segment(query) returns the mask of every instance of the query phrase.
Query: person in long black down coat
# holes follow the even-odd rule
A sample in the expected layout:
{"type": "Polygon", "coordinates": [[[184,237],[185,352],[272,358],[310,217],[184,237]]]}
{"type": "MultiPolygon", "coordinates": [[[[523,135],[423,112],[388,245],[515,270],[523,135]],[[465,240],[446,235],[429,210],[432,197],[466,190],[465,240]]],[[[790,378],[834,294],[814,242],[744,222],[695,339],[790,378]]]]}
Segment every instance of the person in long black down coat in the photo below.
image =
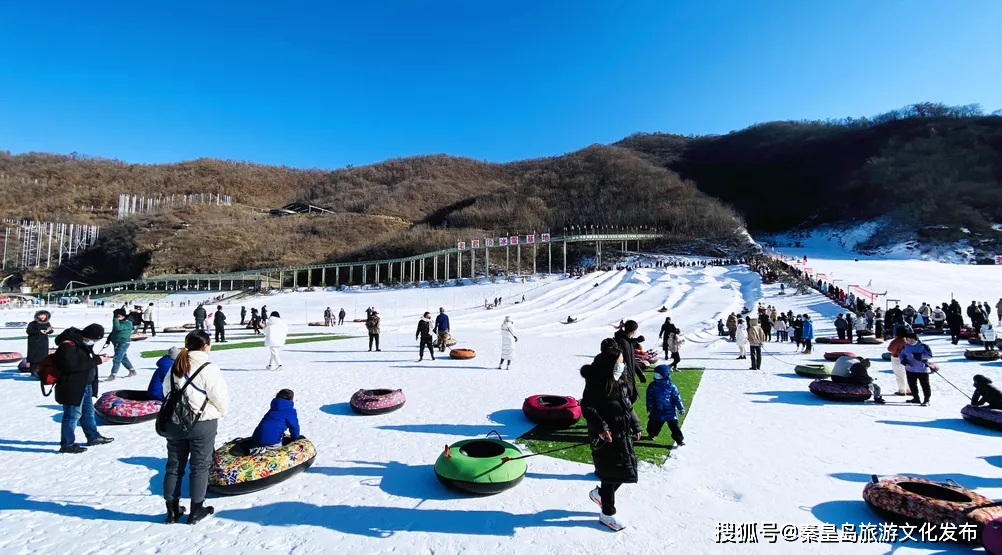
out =
{"type": "Polygon", "coordinates": [[[614,339],[622,355],[625,369],[621,383],[631,403],[635,403],[639,396],[635,380],[638,379],[645,384],[647,380],[643,372],[638,370],[634,354],[634,347],[645,340],[644,336],[634,337],[638,327],[637,321],[629,320],[624,323],[624,328],[614,333],[614,339]]]}
{"type": "Polygon", "coordinates": [[[623,483],[638,483],[637,459],[634,450],[634,441],[639,440],[642,428],[641,423],[621,383],[625,378],[624,357],[615,340],[607,339],[602,342],[602,352],[594,358],[592,364],[583,366],[580,372],[585,381],[581,405],[592,447],[592,457],[596,475],[601,481],[601,485],[590,492],[589,498],[601,507],[602,512],[600,522],[615,531],[625,528],[615,517],[615,493],[623,483]]]}
{"type": "Polygon", "coordinates": [[[48,355],[49,345],[49,336],[53,331],[50,321],[51,315],[48,311],[40,310],[35,313],[34,320],[26,326],[27,340],[27,352],[26,359],[30,366],[31,373],[36,373],[38,364],[48,355]]]}

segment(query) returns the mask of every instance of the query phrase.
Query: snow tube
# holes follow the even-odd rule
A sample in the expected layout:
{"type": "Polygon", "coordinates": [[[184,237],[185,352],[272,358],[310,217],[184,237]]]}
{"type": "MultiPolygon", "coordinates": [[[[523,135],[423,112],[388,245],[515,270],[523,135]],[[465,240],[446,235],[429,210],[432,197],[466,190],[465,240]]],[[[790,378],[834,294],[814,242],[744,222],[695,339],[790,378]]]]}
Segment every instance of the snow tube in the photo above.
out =
{"type": "Polygon", "coordinates": [[[795,366],[795,371],[799,376],[821,379],[827,379],[831,374],[831,369],[822,364],[810,364],[806,365],[799,365],[795,366]]]}
{"type": "Polygon", "coordinates": [[[855,333],[857,336],[866,337],[873,336],[874,332],[870,330],[863,330],[855,333]]]}
{"type": "Polygon", "coordinates": [[[189,331],[185,328],[181,327],[165,327],[162,331],[162,333],[186,333],[189,331]]]}
{"type": "Polygon", "coordinates": [[[846,339],[840,339],[836,337],[821,337],[816,339],[815,343],[822,344],[850,344],[852,340],[846,339]]]}
{"type": "Polygon", "coordinates": [[[659,313],[664,313],[668,311],[668,309],[664,307],[663,307],[659,309],[658,310],[659,313]]]}
{"type": "Polygon", "coordinates": [[[823,358],[827,361],[831,361],[833,362],[844,356],[853,357],[857,356],[853,352],[825,352],[823,358]]]}
{"type": "Polygon", "coordinates": [[[0,364],[17,363],[23,358],[24,358],[22,354],[18,352],[0,352],[0,364]]]}
{"type": "Polygon", "coordinates": [[[527,470],[527,466],[524,459],[516,459],[523,454],[516,446],[499,439],[474,439],[460,441],[446,447],[434,465],[435,473],[439,480],[448,487],[462,492],[483,495],[492,495],[510,489],[522,481],[527,470]]]}
{"type": "Polygon", "coordinates": [[[533,395],[524,400],[522,410],[526,417],[534,423],[559,428],[566,428],[575,424],[582,416],[582,411],[576,399],[572,397],[549,395],[533,395]]]}
{"type": "Polygon", "coordinates": [[[992,350],[965,350],[964,357],[969,360],[984,361],[995,361],[1002,357],[998,351],[992,350]]]}
{"type": "Polygon", "coordinates": [[[317,321],[318,322],[310,322],[309,321],[308,326],[313,327],[326,327],[326,323],[317,321]]]}
{"type": "Polygon", "coordinates": [[[882,360],[887,361],[891,361],[893,357],[892,356],[890,352],[886,352],[881,355],[882,360]]]}
{"type": "Polygon", "coordinates": [[[183,328],[188,330],[192,330],[196,328],[196,324],[192,323],[187,323],[182,325],[183,328]]]}
{"type": "Polygon", "coordinates": [[[1002,410],[993,409],[987,406],[980,406],[966,405],[961,410],[962,417],[969,422],[984,427],[997,430],[1002,431],[1002,410]]]}
{"type": "Polygon", "coordinates": [[[938,531],[941,525],[953,524],[954,537],[959,541],[964,541],[964,536],[957,532],[959,526],[975,526],[979,540],[983,527],[994,519],[1002,517],[1002,507],[993,506],[995,501],[954,483],[940,483],[921,478],[905,476],[895,476],[879,479],[874,475],[863,491],[863,499],[876,514],[889,521],[901,525],[914,525],[918,527],[928,524],[934,528],[937,537],[942,534],[938,531]]]}
{"type": "Polygon", "coordinates": [[[973,337],[969,337],[971,338],[968,338],[968,343],[971,345],[983,345],[983,341],[981,339],[973,337]]]}
{"type": "Polygon", "coordinates": [[[827,400],[847,402],[856,402],[865,401],[871,397],[871,391],[867,386],[850,384],[835,383],[831,381],[822,379],[816,379],[809,386],[810,391],[817,396],[827,400]]]}
{"type": "Polygon", "coordinates": [[[878,345],[883,343],[883,339],[878,338],[873,336],[864,336],[858,340],[858,344],[867,345],[878,345]]]}
{"type": "Polygon", "coordinates": [[[140,341],[145,340],[149,337],[144,333],[133,333],[130,337],[130,341],[140,341]]]}
{"type": "Polygon", "coordinates": [[[118,424],[130,424],[156,419],[162,405],[161,401],[151,399],[146,390],[119,390],[107,392],[101,395],[94,406],[95,410],[102,418],[111,423],[118,424]]]}
{"type": "Polygon", "coordinates": [[[365,319],[353,319],[352,321],[355,323],[364,323],[365,321],[365,319]]]}
{"type": "Polygon", "coordinates": [[[942,328],[938,329],[934,328],[926,328],[920,333],[923,335],[938,335],[949,334],[949,330],[946,328],[942,328]]]}
{"type": "Polygon", "coordinates": [[[26,327],[28,324],[28,322],[6,322],[5,327],[10,328],[17,328],[26,327]]]}
{"type": "Polygon", "coordinates": [[[350,406],[356,412],[361,414],[372,415],[382,414],[394,411],[402,407],[406,400],[405,396],[400,389],[395,390],[385,389],[376,389],[370,390],[360,389],[350,398],[350,406]]]}
{"type": "Polygon", "coordinates": [[[967,338],[974,337],[975,335],[974,330],[973,330],[969,328],[962,328],[959,333],[958,336],[960,338],[967,338]]]}
{"type": "Polygon", "coordinates": [[[315,445],[301,435],[296,441],[286,438],[281,449],[270,450],[263,455],[250,455],[250,449],[255,446],[250,438],[237,438],[225,444],[214,452],[212,466],[210,470],[208,489],[212,493],[220,495],[237,495],[259,491],[270,487],[306,470],[314,463],[316,455],[315,445]]]}
{"type": "Polygon", "coordinates": [[[650,365],[657,363],[659,359],[659,355],[656,351],[652,350],[645,351],[641,350],[634,350],[634,357],[636,361],[648,363],[650,365]]]}
{"type": "Polygon", "coordinates": [[[464,360],[475,358],[476,354],[474,350],[470,349],[451,349],[449,354],[451,358],[457,359],[464,360]]]}

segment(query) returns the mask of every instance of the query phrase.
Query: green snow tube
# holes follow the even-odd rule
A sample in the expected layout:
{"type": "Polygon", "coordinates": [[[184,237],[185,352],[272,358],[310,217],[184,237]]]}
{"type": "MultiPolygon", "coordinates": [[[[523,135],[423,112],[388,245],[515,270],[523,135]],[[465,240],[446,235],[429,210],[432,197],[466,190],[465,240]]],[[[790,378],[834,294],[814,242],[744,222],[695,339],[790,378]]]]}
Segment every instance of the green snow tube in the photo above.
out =
{"type": "Polygon", "coordinates": [[[882,360],[886,361],[890,361],[892,360],[892,356],[890,352],[884,352],[881,356],[882,360]]]}
{"type": "Polygon", "coordinates": [[[439,480],[448,487],[462,492],[486,495],[496,494],[511,488],[521,482],[527,470],[527,466],[524,459],[516,459],[523,454],[517,447],[499,439],[473,439],[460,441],[446,447],[435,464],[434,469],[439,480]]]}
{"type": "Polygon", "coordinates": [[[831,369],[822,364],[811,364],[807,365],[798,365],[795,367],[795,371],[799,376],[821,379],[825,379],[831,376],[831,369]]]}

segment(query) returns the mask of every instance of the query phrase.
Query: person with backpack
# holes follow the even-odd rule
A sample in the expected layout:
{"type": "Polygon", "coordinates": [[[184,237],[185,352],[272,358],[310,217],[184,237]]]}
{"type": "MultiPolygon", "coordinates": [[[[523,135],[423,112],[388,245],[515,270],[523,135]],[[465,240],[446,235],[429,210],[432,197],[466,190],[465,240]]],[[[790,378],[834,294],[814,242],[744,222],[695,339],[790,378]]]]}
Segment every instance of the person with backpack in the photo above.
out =
{"type": "MultiPolygon", "coordinates": [[[[97,430],[93,400],[98,394],[98,365],[106,362],[108,358],[94,353],[94,345],[104,337],[104,328],[98,324],[90,324],[81,331],[72,327],[65,330],[56,338],[57,350],[50,360],[55,380],[55,401],[63,407],[63,415],[61,425],[60,453],[78,454],[87,451],[86,447],[76,444],[75,429],[79,423],[84,432],[88,446],[102,445],[112,442],[112,438],[103,437],[97,430]]],[[[43,384],[47,377],[42,376],[43,384]]]]}
{"type": "Polygon", "coordinates": [[[118,309],[114,311],[114,316],[112,324],[112,331],[105,344],[106,348],[110,343],[114,348],[113,364],[110,375],[105,381],[113,381],[121,365],[129,371],[128,377],[132,377],[138,375],[127,355],[128,348],[131,344],[131,337],[133,330],[132,322],[128,320],[124,309],[118,309]]]}
{"type": "Polygon", "coordinates": [[[215,343],[223,343],[227,342],[225,338],[225,327],[226,317],[222,310],[222,306],[218,305],[213,318],[213,323],[215,334],[215,343]]]}
{"type": "Polygon", "coordinates": [[[194,412],[194,420],[189,431],[182,437],[167,439],[167,461],[165,469],[163,493],[167,510],[166,524],[176,523],[186,511],[180,505],[181,489],[185,466],[190,465],[189,494],[192,505],[186,524],[194,524],[215,512],[213,507],[204,505],[218,424],[218,419],[226,415],[229,405],[228,390],[221,371],[217,365],[209,361],[210,337],[205,330],[196,330],[187,335],[184,348],[180,351],[170,373],[168,401],[163,405],[166,410],[172,401],[185,404],[184,408],[194,412]]]}

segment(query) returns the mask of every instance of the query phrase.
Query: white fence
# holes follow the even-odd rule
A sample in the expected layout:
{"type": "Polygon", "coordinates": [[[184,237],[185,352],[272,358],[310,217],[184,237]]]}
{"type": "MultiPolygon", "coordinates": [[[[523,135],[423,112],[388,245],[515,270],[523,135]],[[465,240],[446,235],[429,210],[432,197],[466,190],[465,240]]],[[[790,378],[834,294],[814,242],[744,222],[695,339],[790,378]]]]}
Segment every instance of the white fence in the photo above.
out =
{"type": "Polygon", "coordinates": [[[20,221],[8,219],[2,221],[3,231],[2,256],[0,266],[3,270],[25,269],[42,267],[49,268],[54,264],[58,266],[66,259],[73,257],[79,252],[95,244],[100,234],[100,226],[32,221],[20,221]]]}
{"type": "Polygon", "coordinates": [[[151,213],[170,208],[185,205],[201,204],[232,205],[233,199],[228,195],[209,193],[199,193],[197,194],[175,195],[155,197],[143,197],[125,194],[120,195],[117,216],[120,220],[136,214],[151,213]]]}

